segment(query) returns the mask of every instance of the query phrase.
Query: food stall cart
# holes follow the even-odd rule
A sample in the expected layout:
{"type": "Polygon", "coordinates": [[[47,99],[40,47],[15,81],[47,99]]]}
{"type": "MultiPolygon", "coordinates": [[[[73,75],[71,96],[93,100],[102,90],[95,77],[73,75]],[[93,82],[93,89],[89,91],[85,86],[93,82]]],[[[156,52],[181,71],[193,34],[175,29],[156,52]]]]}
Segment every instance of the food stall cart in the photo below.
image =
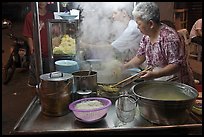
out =
{"type": "MultiPolygon", "coordinates": [[[[198,116],[191,112],[188,119],[184,124],[174,125],[160,125],[154,124],[148,121],[141,116],[138,108],[136,109],[136,113],[135,117],[133,121],[128,123],[121,123],[117,116],[115,112],[115,105],[113,100],[113,104],[110,108],[106,116],[101,120],[94,123],[84,123],[76,119],[76,118],[71,111],[67,114],[63,116],[57,117],[52,117],[43,115],[41,111],[41,104],[37,95],[34,98],[24,113],[15,126],[11,134],[18,135],[31,135],[50,134],[50,135],[54,134],[61,135],[59,134],[76,135],[85,135],[83,134],[92,135],[102,135],[106,134],[119,135],[135,135],[140,134],[153,135],[172,134],[177,135],[175,134],[181,135],[183,134],[188,135],[197,134],[202,135],[202,117],[198,116]]],[[[60,24],[61,28],[69,26],[71,22],[63,20],[50,20],[49,24],[50,28],[53,24],[60,24]]],[[[54,48],[52,40],[52,36],[49,36],[51,46],[50,51],[51,62],[53,66],[54,59],[56,59],[58,55],[54,55],[53,53],[54,48]]],[[[61,34],[65,35],[66,32],[61,34]]],[[[70,55],[65,57],[71,57],[70,55]]],[[[67,29],[62,29],[65,30],[67,29]]]]}

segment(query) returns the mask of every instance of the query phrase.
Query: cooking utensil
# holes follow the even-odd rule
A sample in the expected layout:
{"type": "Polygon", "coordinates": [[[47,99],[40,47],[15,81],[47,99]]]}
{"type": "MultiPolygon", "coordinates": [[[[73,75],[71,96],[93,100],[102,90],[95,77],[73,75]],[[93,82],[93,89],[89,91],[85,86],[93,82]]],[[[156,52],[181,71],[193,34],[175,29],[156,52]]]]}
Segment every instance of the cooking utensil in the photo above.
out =
{"type": "Polygon", "coordinates": [[[149,67],[147,68],[142,71],[141,71],[138,73],[123,80],[111,86],[112,88],[115,87],[123,87],[127,85],[140,78],[141,75],[145,73],[144,72],[148,71],[152,69],[153,68],[149,67]]]}
{"type": "Polygon", "coordinates": [[[73,77],[74,81],[73,79],[74,92],[81,91],[87,92],[85,91],[89,90],[88,91],[90,90],[94,92],[97,91],[97,72],[93,71],[92,70],[90,74],[89,75],[89,71],[79,71],[72,73],[73,77]]]}
{"type": "Polygon", "coordinates": [[[142,71],[142,69],[138,68],[130,68],[132,69],[128,69],[126,70],[129,75],[132,76],[142,71]]]}
{"type": "Polygon", "coordinates": [[[178,80],[178,76],[176,76],[167,80],[167,81],[171,82],[169,81],[174,81],[178,80]]]}
{"type": "Polygon", "coordinates": [[[90,67],[88,75],[90,75],[92,70],[92,64],[90,64],[90,67]]]}
{"type": "Polygon", "coordinates": [[[120,95],[116,101],[115,103],[116,113],[119,120],[125,123],[127,123],[133,121],[135,116],[136,110],[136,102],[137,100],[131,95],[120,95]]]}
{"type": "Polygon", "coordinates": [[[191,111],[192,106],[197,98],[198,94],[197,90],[192,87],[185,84],[175,82],[157,81],[144,81],[146,82],[141,82],[135,85],[131,88],[131,90],[138,100],[137,103],[138,104],[141,116],[153,123],[161,125],[174,125],[181,124],[185,123],[188,119],[189,118],[189,114],[191,111]]]}
{"type": "Polygon", "coordinates": [[[71,98],[72,82],[72,78],[73,76],[71,74],[58,72],[51,72],[53,73],[49,73],[41,75],[40,76],[41,82],[39,86],[39,96],[41,104],[42,109],[42,113],[48,116],[60,116],[64,115],[68,113],[67,106],[67,104],[71,103],[71,98]]]}
{"type": "Polygon", "coordinates": [[[90,66],[88,75],[90,75],[91,71],[93,70],[93,65],[97,66],[97,65],[99,66],[95,68],[100,68],[101,66],[101,60],[99,59],[89,59],[85,61],[88,62],[89,66],[90,66]]]}

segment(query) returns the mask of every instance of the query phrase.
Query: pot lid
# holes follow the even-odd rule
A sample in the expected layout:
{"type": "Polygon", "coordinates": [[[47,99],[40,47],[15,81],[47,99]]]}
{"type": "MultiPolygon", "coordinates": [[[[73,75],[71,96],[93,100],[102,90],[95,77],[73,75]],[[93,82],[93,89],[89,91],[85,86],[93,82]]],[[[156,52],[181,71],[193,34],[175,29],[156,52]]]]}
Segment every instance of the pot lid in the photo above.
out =
{"type": "Polygon", "coordinates": [[[73,75],[72,75],[68,73],[64,73],[57,71],[58,72],[53,72],[40,75],[40,79],[46,81],[65,81],[69,79],[73,78],[73,75]]]}

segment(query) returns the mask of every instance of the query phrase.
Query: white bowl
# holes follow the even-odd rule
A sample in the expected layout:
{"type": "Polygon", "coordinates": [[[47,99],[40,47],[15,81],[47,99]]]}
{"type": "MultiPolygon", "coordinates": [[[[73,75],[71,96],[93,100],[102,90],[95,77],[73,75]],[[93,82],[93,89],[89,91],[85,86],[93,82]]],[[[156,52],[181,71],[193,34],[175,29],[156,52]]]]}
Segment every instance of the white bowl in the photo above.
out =
{"type": "Polygon", "coordinates": [[[76,18],[78,16],[76,15],[63,14],[60,14],[59,16],[64,19],[67,20],[72,20],[76,18]]]}

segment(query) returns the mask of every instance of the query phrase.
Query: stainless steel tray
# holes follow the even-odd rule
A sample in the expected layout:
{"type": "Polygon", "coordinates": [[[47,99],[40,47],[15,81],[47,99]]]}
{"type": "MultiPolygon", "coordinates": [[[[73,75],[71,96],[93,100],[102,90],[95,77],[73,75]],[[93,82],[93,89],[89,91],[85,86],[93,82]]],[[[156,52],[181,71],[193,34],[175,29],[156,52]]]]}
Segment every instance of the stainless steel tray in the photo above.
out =
{"type": "Polygon", "coordinates": [[[142,134],[176,134],[202,134],[202,118],[200,118],[196,115],[192,114],[186,124],[180,125],[161,126],[153,124],[141,117],[138,108],[134,121],[127,124],[122,124],[116,116],[114,104],[110,108],[105,118],[98,122],[89,124],[83,123],[77,120],[74,116],[72,112],[70,112],[66,115],[59,117],[50,117],[46,116],[41,113],[41,108],[39,100],[37,95],[32,101],[25,112],[16,125],[11,133],[12,134],[55,134],[59,135],[60,134],[75,134],[79,135],[88,134],[92,135],[107,134],[109,133],[117,135],[142,134]]]}

